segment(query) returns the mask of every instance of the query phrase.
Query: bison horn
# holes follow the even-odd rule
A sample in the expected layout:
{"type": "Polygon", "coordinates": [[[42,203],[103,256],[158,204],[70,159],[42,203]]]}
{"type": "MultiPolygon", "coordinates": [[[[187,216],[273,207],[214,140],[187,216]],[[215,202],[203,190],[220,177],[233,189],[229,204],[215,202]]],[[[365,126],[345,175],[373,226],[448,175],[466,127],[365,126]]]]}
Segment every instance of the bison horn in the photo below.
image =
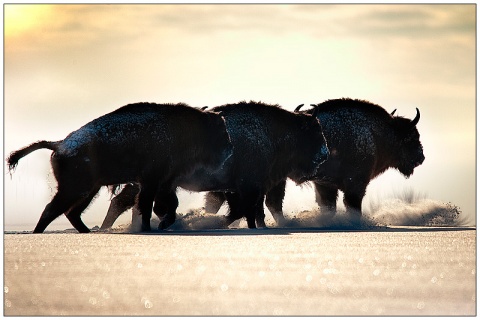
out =
{"type": "Polygon", "coordinates": [[[302,105],[297,106],[294,111],[294,112],[298,112],[304,105],[305,104],[300,104],[302,105]]]}
{"type": "Polygon", "coordinates": [[[205,106],[201,108],[202,111],[206,110],[208,107],[209,106],[205,106]]]}
{"type": "Polygon", "coordinates": [[[417,113],[415,117],[411,122],[412,126],[416,126],[418,124],[420,117],[420,113],[418,108],[416,108],[417,113]]]}
{"type": "Polygon", "coordinates": [[[397,109],[394,109],[391,113],[392,117],[394,115],[397,109]]]}
{"type": "Polygon", "coordinates": [[[317,107],[317,105],[313,104],[310,105],[313,107],[317,107]]]}

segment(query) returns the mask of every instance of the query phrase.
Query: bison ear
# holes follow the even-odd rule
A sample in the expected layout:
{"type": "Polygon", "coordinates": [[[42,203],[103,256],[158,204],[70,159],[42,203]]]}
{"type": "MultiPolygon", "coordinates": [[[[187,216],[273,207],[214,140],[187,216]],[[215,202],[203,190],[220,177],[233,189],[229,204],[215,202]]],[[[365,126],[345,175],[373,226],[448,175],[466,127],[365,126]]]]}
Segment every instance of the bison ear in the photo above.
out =
{"type": "Polygon", "coordinates": [[[304,105],[305,104],[301,104],[295,108],[294,112],[298,112],[304,105]]]}
{"type": "Polygon", "coordinates": [[[391,113],[390,112],[391,116],[395,116],[394,115],[397,109],[394,109],[391,113]]]}
{"type": "Polygon", "coordinates": [[[416,126],[418,124],[420,117],[420,113],[418,108],[416,108],[417,113],[415,117],[411,122],[412,127],[416,126]]]}

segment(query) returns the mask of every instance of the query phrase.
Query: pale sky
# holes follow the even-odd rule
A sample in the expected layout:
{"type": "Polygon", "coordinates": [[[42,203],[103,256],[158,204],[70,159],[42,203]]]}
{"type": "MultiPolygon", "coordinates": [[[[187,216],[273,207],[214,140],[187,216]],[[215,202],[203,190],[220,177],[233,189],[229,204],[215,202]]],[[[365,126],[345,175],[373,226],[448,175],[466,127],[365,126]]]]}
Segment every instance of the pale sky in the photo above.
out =
{"type": "MultiPolygon", "coordinates": [[[[418,126],[426,160],[408,180],[392,169],[370,183],[366,198],[381,199],[409,188],[430,198],[455,204],[474,221],[475,215],[475,81],[476,67],[475,60],[476,18],[474,5],[277,5],[4,5],[4,158],[13,151],[38,140],[59,140],[91,120],[131,102],[184,102],[194,106],[213,106],[247,100],[277,103],[290,111],[303,102],[307,105],[341,97],[365,99],[413,119],[416,107],[420,108],[421,118],[418,126]]],[[[11,178],[4,165],[5,226],[22,224],[34,227],[56,188],[49,164],[50,151],[42,149],[23,158],[11,178]]],[[[109,196],[103,191],[82,217],[88,226],[100,225],[107,211],[109,196]]],[[[287,209],[308,209],[303,206],[313,206],[313,189],[306,188],[296,201],[286,203],[287,209]]],[[[200,196],[183,192],[180,196],[180,211],[203,204],[200,196]]]]}

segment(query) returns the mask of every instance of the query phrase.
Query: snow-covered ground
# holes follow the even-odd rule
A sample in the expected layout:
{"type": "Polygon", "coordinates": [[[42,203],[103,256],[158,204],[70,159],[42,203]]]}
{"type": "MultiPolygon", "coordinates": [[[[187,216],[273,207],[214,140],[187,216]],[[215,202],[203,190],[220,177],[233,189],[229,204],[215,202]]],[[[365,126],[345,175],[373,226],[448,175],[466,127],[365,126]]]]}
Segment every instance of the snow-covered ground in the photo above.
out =
{"type": "MultiPolygon", "coordinates": [[[[101,231],[96,228],[89,234],[79,234],[73,229],[51,230],[44,234],[32,234],[28,231],[6,231],[4,237],[4,315],[316,315],[476,315],[476,230],[456,205],[418,197],[412,192],[403,197],[370,204],[362,218],[355,222],[341,210],[331,219],[315,211],[287,212],[287,221],[283,227],[276,227],[267,213],[267,229],[247,230],[245,220],[227,229],[215,229],[223,215],[206,214],[200,209],[177,215],[177,221],[166,231],[136,232],[138,225],[126,223],[101,231]]],[[[152,228],[158,226],[158,220],[152,219],[152,228]]]]}
{"type": "Polygon", "coordinates": [[[383,227],[374,229],[344,230],[313,228],[275,228],[252,230],[242,228],[225,230],[181,230],[143,234],[131,234],[122,232],[81,234],[66,232],[39,234],[6,233],[4,237],[4,315],[13,315],[365,315],[476,315],[476,232],[474,228],[462,227],[383,227]]]}

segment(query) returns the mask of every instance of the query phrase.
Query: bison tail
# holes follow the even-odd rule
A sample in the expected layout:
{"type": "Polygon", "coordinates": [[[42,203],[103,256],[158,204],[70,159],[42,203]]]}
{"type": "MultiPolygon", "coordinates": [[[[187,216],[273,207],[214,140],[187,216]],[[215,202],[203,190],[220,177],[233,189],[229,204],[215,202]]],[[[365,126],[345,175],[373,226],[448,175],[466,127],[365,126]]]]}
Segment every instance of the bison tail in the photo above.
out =
{"type": "Polygon", "coordinates": [[[26,147],[16,151],[12,152],[8,158],[7,159],[7,163],[10,171],[14,170],[16,167],[20,159],[34,151],[45,148],[48,149],[55,151],[57,146],[57,142],[43,141],[38,141],[26,147]]]}

